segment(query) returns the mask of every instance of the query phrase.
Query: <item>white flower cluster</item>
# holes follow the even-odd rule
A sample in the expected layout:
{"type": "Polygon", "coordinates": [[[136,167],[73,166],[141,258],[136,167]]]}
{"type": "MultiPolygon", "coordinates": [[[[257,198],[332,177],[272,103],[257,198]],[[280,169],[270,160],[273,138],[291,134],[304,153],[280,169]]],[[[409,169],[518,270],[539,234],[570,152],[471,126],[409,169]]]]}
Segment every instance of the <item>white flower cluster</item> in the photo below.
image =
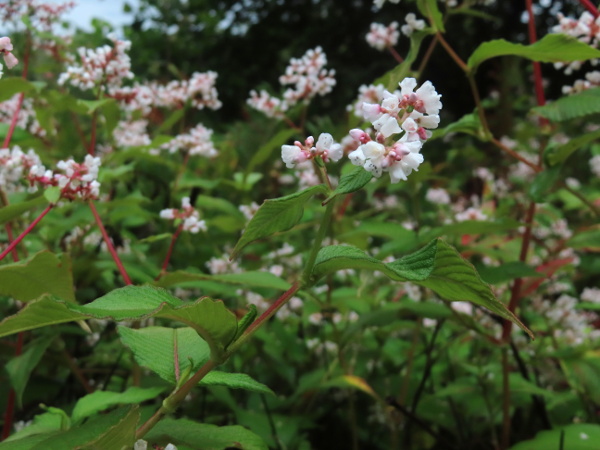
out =
{"type": "Polygon", "coordinates": [[[183,221],[182,226],[182,230],[190,232],[194,234],[199,232],[200,230],[205,231],[207,230],[206,223],[204,220],[199,220],[199,212],[191,206],[189,197],[183,197],[180,210],[174,209],[165,209],[160,212],[160,217],[164,219],[171,220],[179,219],[183,221]]]}
{"type": "Polygon", "coordinates": [[[58,83],[62,85],[68,82],[73,86],[83,90],[87,90],[92,89],[98,86],[105,88],[109,91],[120,88],[124,80],[133,78],[134,74],[130,71],[131,65],[130,58],[126,52],[130,49],[131,45],[130,41],[119,40],[114,34],[110,34],[106,37],[113,43],[113,46],[105,45],[97,48],[93,50],[82,47],[77,50],[81,61],[80,65],[76,65],[68,66],[66,72],[61,73],[58,79],[58,83]]]}
{"type": "Polygon", "coordinates": [[[426,195],[426,200],[432,203],[441,205],[446,204],[450,204],[450,197],[448,193],[445,189],[441,188],[428,188],[426,195]]]}
{"type": "Polygon", "coordinates": [[[282,86],[290,86],[285,91],[282,99],[270,96],[266,91],[262,91],[258,95],[255,90],[250,92],[250,97],[246,102],[252,107],[262,112],[269,117],[282,117],[285,111],[302,101],[306,103],[317,95],[324,96],[332,90],[336,83],[335,78],[335,71],[324,69],[328,59],[320,46],[307,51],[301,58],[292,58],[286,70],[284,75],[280,76],[279,81],[282,86]]]}
{"type": "MultiPolygon", "coordinates": [[[[18,59],[12,54],[13,46],[9,37],[0,37],[0,54],[3,54],[4,61],[8,68],[11,69],[18,63],[18,59]]],[[[2,66],[0,63],[0,79],[3,73],[2,70],[2,66]]]]}
{"type": "Polygon", "coordinates": [[[321,133],[315,146],[314,138],[310,136],[306,139],[304,144],[296,140],[294,145],[282,145],[282,159],[288,168],[294,168],[298,165],[306,161],[311,160],[318,156],[325,162],[331,160],[335,162],[339,161],[343,155],[343,151],[341,145],[335,142],[330,133],[321,133]]]}
{"type": "Polygon", "coordinates": [[[13,191],[19,191],[23,189],[24,175],[28,174],[31,167],[41,164],[41,160],[34,150],[30,149],[27,153],[24,153],[19,146],[13,146],[12,149],[5,148],[0,150],[0,185],[4,190],[13,191]]]}
{"type": "Polygon", "coordinates": [[[118,148],[144,146],[152,144],[147,131],[148,120],[128,120],[126,121],[119,121],[119,122],[113,132],[113,137],[118,148]]]}
{"type": "Polygon", "coordinates": [[[349,158],[354,165],[361,166],[375,176],[380,177],[383,172],[389,172],[392,184],[405,179],[413,170],[417,170],[424,159],[420,152],[423,144],[431,135],[430,129],[437,128],[440,119],[439,114],[442,104],[440,100],[441,96],[435,90],[431,82],[427,81],[414,92],[418,82],[413,78],[406,78],[400,84],[401,91],[392,93],[385,90],[381,104],[363,103],[363,109],[364,117],[372,123],[377,133],[374,141],[367,132],[359,129],[350,130],[350,135],[361,144],[357,149],[349,154],[349,158]],[[403,135],[398,139],[391,137],[401,133],[403,135]]]}
{"type": "MultiPolygon", "coordinates": [[[[586,11],[577,19],[566,17],[559,12],[558,17],[559,23],[552,28],[552,32],[565,34],[576,38],[580,41],[589,45],[594,48],[598,48],[600,41],[600,17],[595,18],[590,12],[586,11]]],[[[562,63],[554,63],[556,69],[564,69],[564,73],[568,75],[581,68],[583,63],[582,61],[575,61],[568,64],[562,63]]],[[[590,61],[593,66],[597,65],[600,61],[599,59],[594,59],[590,61]]]]}
{"type": "Polygon", "coordinates": [[[455,215],[455,219],[457,222],[461,222],[469,220],[470,221],[484,221],[488,219],[488,216],[484,213],[479,208],[473,207],[469,207],[463,211],[459,212],[455,215]]]}
{"type": "Polygon", "coordinates": [[[395,21],[386,26],[379,23],[371,23],[369,32],[366,36],[366,40],[369,45],[377,50],[382,51],[389,47],[393,47],[397,44],[400,33],[398,30],[399,23],[395,21]]]}
{"type": "Polygon", "coordinates": [[[410,13],[405,16],[405,24],[401,28],[402,33],[406,36],[410,37],[414,31],[420,30],[424,29],[425,25],[425,21],[420,19],[416,19],[416,15],[414,13],[410,13]]]}
{"type": "Polygon", "coordinates": [[[383,99],[383,94],[385,90],[385,86],[381,84],[374,85],[373,84],[369,85],[361,85],[359,88],[359,92],[356,101],[352,104],[347,106],[347,111],[351,111],[354,115],[358,117],[363,118],[363,114],[362,107],[363,103],[380,103],[383,99]]]}
{"type": "MultiPolygon", "coordinates": [[[[38,137],[42,137],[46,135],[46,131],[42,128],[37,119],[33,105],[33,101],[29,98],[25,98],[22,102],[17,118],[16,125],[17,127],[27,131],[31,134],[38,137]]],[[[17,108],[20,94],[16,94],[11,98],[3,102],[0,102],[0,123],[10,123],[17,108]]]]}
{"type": "Polygon", "coordinates": [[[169,153],[174,153],[180,150],[185,152],[192,156],[198,155],[208,157],[215,157],[218,153],[211,139],[212,138],[213,130],[207,128],[200,124],[199,124],[187,133],[181,134],[162,146],[161,148],[168,149],[169,153]]]}
{"type": "MultiPolygon", "coordinates": [[[[374,0],[373,2],[376,7],[379,8],[380,8],[385,4],[386,0],[374,0]]],[[[390,3],[397,4],[401,1],[399,0],[388,0],[390,3]]]]}
{"type": "Polygon", "coordinates": [[[36,0],[10,0],[7,2],[0,2],[0,21],[4,22],[19,21],[21,17],[26,15],[31,23],[32,27],[38,31],[46,32],[50,32],[54,23],[59,19],[62,14],[76,6],[76,2],[72,1],[68,1],[60,4],[54,3],[48,3],[36,0]]]}
{"type": "Polygon", "coordinates": [[[235,260],[230,260],[227,253],[218,258],[213,256],[207,263],[206,261],[206,266],[211,274],[215,275],[219,274],[234,273],[241,273],[242,271],[238,264],[235,260]]]}
{"type": "Polygon", "coordinates": [[[77,199],[87,200],[92,199],[98,199],[100,184],[97,180],[99,169],[101,162],[100,158],[86,155],[83,163],[77,163],[72,159],[65,161],[60,160],[57,164],[57,168],[65,173],[54,173],[50,170],[47,170],[42,164],[38,164],[31,166],[28,176],[31,186],[35,188],[35,183],[39,183],[45,186],[58,186],[61,190],[61,198],[72,200],[77,199]]]}
{"type": "Polygon", "coordinates": [[[564,85],[562,89],[563,94],[573,94],[597,87],[600,87],[600,71],[591,71],[586,74],[584,79],[576,80],[572,86],[564,85]]]}

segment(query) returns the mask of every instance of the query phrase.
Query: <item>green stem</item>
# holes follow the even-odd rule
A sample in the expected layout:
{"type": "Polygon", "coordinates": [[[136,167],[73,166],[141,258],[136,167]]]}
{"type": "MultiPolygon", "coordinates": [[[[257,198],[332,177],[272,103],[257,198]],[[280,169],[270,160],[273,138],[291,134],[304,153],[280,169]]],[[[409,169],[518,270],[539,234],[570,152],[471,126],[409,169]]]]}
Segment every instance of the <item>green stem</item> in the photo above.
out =
{"type": "Polygon", "coordinates": [[[301,279],[304,285],[309,283],[317,255],[320,249],[324,238],[326,234],[333,215],[335,200],[328,203],[315,239],[301,279]]]}

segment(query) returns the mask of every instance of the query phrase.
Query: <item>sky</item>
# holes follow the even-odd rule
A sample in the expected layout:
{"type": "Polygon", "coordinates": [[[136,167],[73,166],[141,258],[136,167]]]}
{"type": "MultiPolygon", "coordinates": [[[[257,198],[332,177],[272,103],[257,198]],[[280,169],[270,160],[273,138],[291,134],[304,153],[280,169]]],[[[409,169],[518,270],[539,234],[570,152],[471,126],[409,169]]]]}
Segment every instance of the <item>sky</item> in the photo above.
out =
{"type": "Polygon", "coordinates": [[[90,22],[92,18],[96,18],[104,20],[119,28],[123,25],[131,23],[132,15],[123,13],[123,5],[128,2],[135,10],[139,0],[76,0],[77,6],[70,11],[65,17],[68,21],[73,22],[76,26],[85,30],[91,30],[90,22]]]}

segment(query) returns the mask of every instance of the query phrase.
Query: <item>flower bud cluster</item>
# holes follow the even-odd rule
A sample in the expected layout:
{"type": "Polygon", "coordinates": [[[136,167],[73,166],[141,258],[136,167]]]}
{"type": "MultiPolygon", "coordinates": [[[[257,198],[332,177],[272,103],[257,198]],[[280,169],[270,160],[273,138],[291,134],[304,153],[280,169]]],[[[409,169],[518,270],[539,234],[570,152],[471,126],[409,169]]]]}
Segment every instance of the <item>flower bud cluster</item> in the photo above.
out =
{"type": "Polygon", "coordinates": [[[100,184],[97,180],[99,169],[101,162],[100,158],[86,155],[83,163],[77,163],[72,159],[57,162],[57,168],[65,173],[54,173],[50,170],[48,170],[41,164],[33,165],[30,169],[29,173],[27,177],[32,187],[37,183],[47,186],[58,186],[61,190],[61,198],[72,200],[77,199],[87,200],[92,199],[98,199],[100,184]]]}
{"type": "Polygon", "coordinates": [[[381,84],[376,85],[372,84],[370,85],[360,85],[359,90],[358,96],[356,100],[353,104],[347,106],[347,111],[351,111],[356,117],[363,118],[363,112],[362,107],[363,103],[380,103],[383,98],[383,94],[385,90],[385,86],[381,84]]]}
{"type": "Polygon", "coordinates": [[[398,30],[399,23],[395,21],[386,26],[379,23],[371,23],[369,32],[366,36],[366,40],[369,45],[377,50],[382,51],[389,47],[393,47],[397,44],[400,33],[398,30]]]}
{"type": "Polygon", "coordinates": [[[199,220],[199,212],[191,206],[189,197],[183,197],[180,210],[174,209],[165,209],[160,212],[160,217],[169,220],[174,220],[178,219],[182,221],[182,229],[194,234],[199,232],[200,230],[205,231],[207,230],[206,224],[204,220],[199,220]]]}
{"type": "Polygon", "coordinates": [[[440,119],[438,114],[442,106],[440,99],[441,95],[437,94],[431,82],[427,81],[414,92],[418,82],[413,78],[406,78],[400,84],[401,91],[392,93],[384,90],[382,104],[363,103],[363,116],[372,123],[376,131],[374,140],[366,131],[358,129],[351,130],[350,135],[361,145],[348,155],[353,164],[361,166],[375,176],[380,177],[383,172],[389,172],[392,184],[405,179],[413,170],[417,170],[424,159],[420,152],[422,145],[431,135],[430,129],[437,128],[440,119]],[[399,139],[391,136],[402,134],[399,139]]]}
{"type": "MultiPolygon", "coordinates": [[[[600,38],[600,17],[595,18],[590,12],[586,11],[577,19],[566,17],[559,12],[558,17],[559,23],[552,28],[552,32],[565,34],[574,37],[580,41],[589,45],[595,48],[599,48],[600,38]]],[[[554,63],[556,69],[564,69],[565,74],[570,75],[574,71],[580,69],[583,63],[582,61],[575,61],[568,64],[564,63],[554,63]]],[[[600,61],[599,59],[594,59],[590,61],[593,66],[597,65],[600,61]]]]}
{"type": "Polygon", "coordinates": [[[147,132],[148,120],[136,120],[120,121],[113,132],[113,137],[118,148],[142,146],[147,146],[151,144],[150,138],[147,132]]]}
{"type": "Polygon", "coordinates": [[[321,133],[315,146],[314,138],[310,136],[305,140],[304,144],[296,140],[293,145],[282,145],[282,159],[288,168],[294,168],[298,165],[306,161],[311,160],[318,156],[325,162],[331,160],[335,162],[339,161],[343,155],[343,151],[341,145],[334,142],[333,137],[328,133],[321,133]]]}
{"type": "Polygon", "coordinates": [[[114,46],[104,45],[93,50],[82,47],[78,49],[78,52],[81,63],[77,65],[68,66],[66,71],[61,74],[58,79],[58,83],[62,85],[68,82],[73,86],[83,90],[88,90],[99,86],[109,91],[121,87],[125,79],[131,79],[134,75],[131,71],[131,62],[127,52],[131,46],[131,42],[118,39],[113,33],[107,36],[114,46]]]}
{"type": "Polygon", "coordinates": [[[324,68],[327,63],[327,58],[321,47],[309,50],[300,58],[292,58],[284,74],[279,79],[282,86],[290,86],[285,91],[282,99],[270,96],[267,92],[261,91],[259,95],[255,90],[250,92],[251,97],[246,101],[249,105],[270,117],[282,117],[287,110],[300,102],[308,102],[317,95],[323,96],[330,92],[336,84],[334,69],[328,70],[324,68]]]}
{"type": "MultiPolygon", "coordinates": [[[[8,68],[11,69],[18,63],[18,59],[12,54],[13,46],[9,37],[0,37],[0,54],[2,54],[5,63],[8,68]]],[[[0,79],[2,76],[2,66],[0,63],[0,79]]]]}
{"type": "Polygon", "coordinates": [[[406,36],[410,37],[414,31],[422,30],[425,26],[425,21],[420,19],[416,19],[416,15],[414,13],[410,13],[405,16],[405,24],[401,28],[402,33],[406,36]]]}
{"type": "Polygon", "coordinates": [[[41,160],[34,150],[30,149],[27,153],[24,153],[19,146],[13,146],[12,149],[5,148],[0,150],[0,185],[4,190],[13,191],[18,191],[22,190],[24,178],[24,174],[28,174],[31,167],[36,166],[41,164],[41,160]]]}
{"type": "Polygon", "coordinates": [[[213,130],[206,128],[201,123],[196,126],[187,133],[181,134],[160,147],[167,150],[171,153],[174,153],[180,150],[187,153],[192,156],[198,155],[210,158],[217,156],[218,152],[215,147],[211,139],[212,138],[213,130]]]}

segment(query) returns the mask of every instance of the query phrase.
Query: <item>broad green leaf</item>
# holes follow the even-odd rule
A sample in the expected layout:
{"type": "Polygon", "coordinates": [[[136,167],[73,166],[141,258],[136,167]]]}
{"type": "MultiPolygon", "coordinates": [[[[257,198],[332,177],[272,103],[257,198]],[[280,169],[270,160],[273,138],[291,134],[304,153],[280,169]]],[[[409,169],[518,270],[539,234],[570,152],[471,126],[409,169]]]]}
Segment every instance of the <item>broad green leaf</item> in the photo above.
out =
{"type": "Polygon", "coordinates": [[[248,224],[243,234],[237,243],[231,255],[231,259],[234,259],[245,246],[256,240],[268,237],[278,232],[286,231],[290,229],[299,222],[302,217],[304,210],[304,204],[314,195],[327,193],[328,189],[323,185],[317,185],[284,197],[268,200],[263,203],[248,224]]]}
{"type": "Polygon", "coordinates": [[[246,174],[250,173],[255,168],[269,159],[274,151],[281,148],[289,139],[297,133],[297,131],[291,128],[286,127],[285,129],[281,130],[255,152],[248,164],[246,168],[246,174]]]}
{"type": "Polygon", "coordinates": [[[45,198],[48,202],[52,204],[56,204],[59,200],[61,196],[61,189],[57,186],[53,186],[46,189],[45,189],[43,194],[45,198]]]}
{"type": "Polygon", "coordinates": [[[112,98],[106,98],[98,100],[88,100],[78,99],[76,104],[84,110],[87,114],[91,114],[98,109],[106,106],[111,103],[116,103],[116,100],[112,98]]]}
{"type": "Polygon", "coordinates": [[[596,424],[573,424],[537,433],[534,439],[523,441],[511,447],[510,450],[547,450],[551,449],[578,450],[597,450],[600,439],[600,425],[596,424]]]}
{"type": "Polygon", "coordinates": [[[47,205],[47,199],[42,195],[32,199],[0,208],[0,224],[2,224],[12,220],[20,216],[24,213],[31,210],[43,205],[47,205]]]}
{"type": "MultiPolygon", "coordinates": [[[[45,413],[37,415],[33,418],[33,422],[28,426],[12,434],[0,444],[1,449],[7,442],[19,440],[33,435],[46,434],[59,431],[61,430],[62,419],[60,415],[53,412],[45,412],[45,413]]],[[[49,436],[45,436],[42,440],[47,438],[49,436]]]]}
{"type": "Polygon", "coordinates": [[[201,298],[191,303],[185,303],[171,295],[165,290],[149,286],[128,286],[116,290],[86,305],[77,305],[68,303],[45,296],[30,303],[15,315],[9,317],[0,322],[0,336],[50,325],[92,318],[107,319],[118,321],[133,321],[153,317],[160,317],[180,321],[192,327],[210,345],[212,357],[218,360],[235,335],[237,328],[236,316],[226,308],[222,301],[215,301],[207,297],[201,298]]]}
{"type": "MultiPolygon", "coordinates": [[[[594,88],[563,97],[546,105],[533,108],[533,111],[552,121],[559,122],[594,114],[600,113],[600,88],[594,88]]],[[[584,135],[579,138],[584,139],[584,135]]]]}
{"type": "Polygon", "coordinates": [[[107,429],[100,437],[75,448],[77,450],[125,449],[132,448],[136,441],[136,430],[140,417],[139,407],[135,406],[129,410],[126,416],[117,423],[107,429]]]}
{"type": "Polygon", "coordinates": [[[445,32],[443,17],[442,13],[439,9],[437,0],[417,0],[417,6],[420,12],[426,17],[430,19],[430,22],[435,32],[436,31],[445,32]]]}
{"type": "Polygon", "coordinates": [[[27,260],[0,266],[0,294],[9,296],[21,301],[26,302],[37,298],[46,293],[50,294],[70,302],[75,302],[71,264],[69,254],[64,254],[60,257],[47,251],[41,251],[27,260]]]}
{"type": "Polygon", "coordinates": [[[285,281],[270,272],[258,271],[253,271],[236,274],[211,275],[199,273],[193,273],[182,271],[175,271],[162,277],[156,284],[161,287],[167,287],[179,285],[189,282],[196,281],[211,281],[231,285],[238,285],[250,287],[257,287],[270,288],[280,290],[287,290],[291,286],[285,281]]]}
{"type": "Polygon", "coordinates": [[[275,395],[271,389],[265,385],[255,380],[247,374],[237,373],[229,373],[217,371],[211,371],[201,380],[200,384],[209,386],[216,385],[225,386],[232,389],[242,389],[265,394],[270,394],[275,395]]]}
{"type": "Polygon", "coordinates": [[[11,359],[5,366],[12,388],[14,389],[19,407],[22,405],[22,396],[24,392],[31,374],[41,359],[47,349],[54,339],[51,337],[45,336],[34,341],[28,344],[27,349],[24,353],[11,359]]]}
{"type": "Polygon", "coordinates": [[[198,334],[194,329],[188,327],[182,328],[148,327],[139,330],[120,326],[117,329],[123,344],[130,348],[138,364],[151,370],[157,374],[163,379],[174,385],[177,383],[175,368],[175,347],[177,351],[180,373],[184,373],[191,365],[191,371],[195,372],[210,359],[210,350],[208,345],[198,334]]]}
{"type": "Polygon", "coordinates": [[[583,61],[596,58],[600,58],[600,50],[594,48],[589,45],[582,42],[573,37],[557,33],[546,35],[536,43],[527,46],[506,41],[502,39],[485,42],[479,45],[469,58],[467,62],[468,66],[474,73],[482,62],[495,57],[508,55],[513,56],[520,56],[534,61],[543,62],[562,62],[583,61]]]}
{"type": "Polygon", "coordinates": [[[187,446],[204,450],[223,450],[229,448],[241,448],[245,450],[268,450],[267,446],[259,436],[242,426],[229,426],[219,427],[215,425],[202,424],[186,419],[178,419],[164,418],[143,438],[151,445],[157,444],[164,446],[171,442],[175,445],[187,446]]]}
{"type": "Polygon", "coordinates": [[[498,284],[518,278],[531,277],[539,277],[544,275],[535,270],[534,268],[522,262],[516,261],[508,262],[496,267],[487,266],[483,266],[478,269],[479,274],[486,283],[494,284],[498,284]]]}
{"type": "Polygon", "coordinates": [[[543,202],[549,193],[560,178],[560,174],[561,166],[556,166],[543,171],[537,174],[531,183],[528,190],[529,196],[536,202],[543,202]]]}
{"type": "Polygon", "coordinates": [[[349,173],[342,176],[338,185],[334,191],[323,203],[324,205],[339,195],[351,193],[357,191],[370,182],[373,177],[371,173],[365,170],[361,167],[358,167],[349,173]]]}
{"type": "Polygon", "coordinates": [[[88,417],[117,405],[125,405],[138,404],[157,397],[165,390],[163,387],[158,387],[142,388],[133,386],[122,392],[96,391],[81,398],[76,403],[71,416],[71,422],[75,425],[88,417]]]}
{"type": "Polygon", "coordinates": [[[375,81],[374,84],[384,84],[388,90],[393,91],[397,89],[400,82],[410,74],[411,66],[418,56],[423,39],[427,36],[434,34],[434,31],[430,29],[418,30],[413,32],[410,38],[410,48],[404,59],[404,61],[375,81]]]}
{"type": "Polygon", "coordinates": [[[364,269],[380,271],[395,281],[408,281],[431,289],[447,301],[467,301],[484,307],[498,315],[517,324],[533,338],[532,333],[495,297],[490,288],[481,278],[471,264],[461,257],[455,249],[440,239],[433,241],[421,250],[386,264],[367,255],[358,248],[347,246],[331,246],[325,247],[319,252],[312,274],[313,282],[330,273],[345,269],[364,269]]]}
{"type": "Polygon", "coordinates": [[[482,127],[477,113],[473,112],[465,115],[456,121],[443,128],[435,129],[430,139],[436,139],[441,138],[451,133],[462,133],[471,135],[481,140],[487,140],[485,136],[485,131],[482,127]]]}
{"type": "Polygon", "coordinates": [[[575,249],[596,249],[596,251],[600,251],[600,228],[594,228],[596,229],[591,229],[577,233],[573,237],[567,241],[567,245],[575,249]]]}
{"type": "Polygon", "coordinates": [[[31,82],[24,79],[20,77],[6,77],[1,79],[0,80],[0,102],[3,102],[12,98],[15,94],[23,92],[25,93],[35,89],[35,85],[31,82]]]}
{"type": "MultiPolygon", "coordinates": [[[[570,139],[567,143],[548,150],[546,154],[547,161],[552,165],[560,164],[566,160],[572,153],[581,148],[600,139],[600,130],[596,130],[596,131],[589,133],[570,139]]],[[[600,104],[600,95],[599,95],[596,104],[600,104]]],[[[600,89],[598,89],[599,93],[600,89]]]]}

